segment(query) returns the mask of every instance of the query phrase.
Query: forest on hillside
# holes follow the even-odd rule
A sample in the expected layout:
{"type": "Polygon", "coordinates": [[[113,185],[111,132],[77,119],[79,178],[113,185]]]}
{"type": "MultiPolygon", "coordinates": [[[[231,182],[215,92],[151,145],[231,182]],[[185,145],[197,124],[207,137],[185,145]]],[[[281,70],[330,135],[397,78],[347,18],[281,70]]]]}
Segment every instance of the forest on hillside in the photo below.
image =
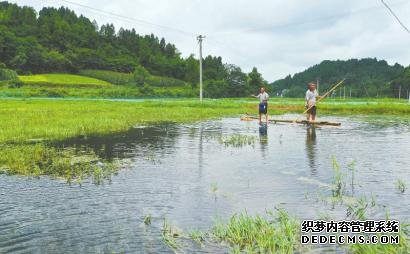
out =
{"type": "MultiPolygon", "coordinates": [[[[134,29],[115,28],[113,24],[100,24],[65,7],[56,8],[46,7],[37,12],[31,7],[14,4],[3,1],[0,5],[0,79],[16,78],[18,74],[57,73],[96,73],[102,70],[120,73],[132,73],[134,78],[128,83],[140,87],[147,86],[147,80],[152,81],[158,77],[167,77],[166,82],[171,81],[176,84],[182,82],[190,84],[193,89],[197,89],[199,77],[199,62],[193,55],[184,58],[175,45],[153,34],[141,35],[134,29]],[[144,78],[151,75],[155,77],[150,79],[144,78]],[[92,72],[87,70],[97,70],[92,72]]],[[[257,92],[260,86],[266,86],[271,94],[292,97],[302,97],[308,82],[319,80],[321,92],[325,90],[341,79],[346,78],[344,89],[348,88],[348,94],[354,97],[398,97],[399,93],[406,94],[410,88],[410,67],[405,68],[399,64],[389,65],[386,61],[373,58],[342,60],[326,60],[303,71],[268,84],[255,67],[248,73],[244,73],[241,68],[233,64],[224,63],[222,57],[208,55],[203,60],[204,96],[209,97],[244,97],[257,92]]]]}
{"type": "Polygon", "coordinates": [[[290,97],[298,97],[302,96],[306,90],[306,85],[310,82],[319,82],[319,86],[321,91],[329,90],[330,86],[345,78],[344,88],[335,92],[336,96],[345,95],[356,97],[397,97],[400,89],[405,98],[410,88],[410,71],[409,67],[405,68],[399,64],[389,65],[386,61],[373,58],[365,58],[363,59],[338,60],[334,61],[326,60],[303,71],[292,76],[288,75],[283,79],[278,80],[270,84],[275,93],[290,97]]]}
{"type": "MultiPolygon", "coordinates": [[[[137,70],[137,74],[147,72],[153,75],[174,78],[197,85],[199,78],[199,61],[192,55],[184,58],[175,46],[163,38],[159,38],[153,34],[147,35],[139,35],[135,29],[116,29],[113,24],[104,24],[99,26],[96,20],[92,21],[82,15],[78,16],[74,11],[64,7],[57,8],[45,7],[37,13],[32,7],[20,6],[6,2],[0,2],[0,53],[0,65],[13,70],[20,74],[53,73],[76,73],[88,69],[113,71],[127,73],[137,70]]],[[[255,67],[250,74],[245,73],[236,65],[224,63],[221,57],[208,55],[203,60],[203,75],[206,88],[205,95],[211,97],[222,97],[245,96],[256,90],[259,86],[267,84],[255,67]]],[[[192,38],[194,44],[196,38],[192,38]]]]}

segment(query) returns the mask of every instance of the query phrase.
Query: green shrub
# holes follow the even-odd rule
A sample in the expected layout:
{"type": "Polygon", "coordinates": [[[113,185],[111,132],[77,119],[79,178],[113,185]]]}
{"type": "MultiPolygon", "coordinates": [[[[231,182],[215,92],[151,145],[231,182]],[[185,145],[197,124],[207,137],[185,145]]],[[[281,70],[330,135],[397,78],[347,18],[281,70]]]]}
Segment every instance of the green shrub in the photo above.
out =
{"type": "Polygon", "coordinates": [[[0,68],[0,81],[10,80],[15,81],[13,80],[18,80],[18,76],[16,72],[13,70],[8,69],[4,68],[0,68]]]}

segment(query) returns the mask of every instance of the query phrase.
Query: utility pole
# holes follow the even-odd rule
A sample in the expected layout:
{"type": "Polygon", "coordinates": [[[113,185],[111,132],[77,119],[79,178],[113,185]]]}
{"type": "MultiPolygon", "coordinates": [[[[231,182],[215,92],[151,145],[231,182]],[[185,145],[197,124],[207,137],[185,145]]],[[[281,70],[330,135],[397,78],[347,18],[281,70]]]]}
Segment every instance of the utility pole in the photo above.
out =
{"type": "Polygon", "coordinates": [[[344,101],[346,98],[346,92],[345,88],[347,87],[343,87],[343,93],[344,101]]]}
{"type": "Polygon", "coordinates": [[[399,91],[398,95],[399,101],[401,98],[401,84],[399,87],[399,91]]]}
{"type": "Polygon", "coordinates": [[[408,102],[410,105],[410,90],[408,90],[408,102]]]}
{"type": "Polygon", "coordinates": [[[317,78],[317,92],[319,95],[319,78],[317,78]]]}
{"type": "Polygon", "coordinates": [[[200,100],[202,103],[203,99],[203,85],[202,68],[202,42],[205,37],[206,36],[200,35],[196,37],[198,38],[197,39],[199,44],[199,70],[200,88],[200,100]]]}
{"type": "Polygon", "coordinates": [[[352,96],[352,88],[350,86],[349,95],[350,99],[352,96]]]}

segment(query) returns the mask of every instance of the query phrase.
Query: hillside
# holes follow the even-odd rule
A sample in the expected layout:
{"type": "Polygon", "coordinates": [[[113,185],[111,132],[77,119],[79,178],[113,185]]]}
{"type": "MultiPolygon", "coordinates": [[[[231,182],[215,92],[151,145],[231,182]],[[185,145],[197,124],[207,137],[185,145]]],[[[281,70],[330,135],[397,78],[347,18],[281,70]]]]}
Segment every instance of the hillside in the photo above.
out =
{"type": "Polygon", "coordinates": [[[353,97],[385,97],[394,96],[396,93],[395,87],[391,85],[391,81],[403,73],[404,67],[396,63],[395,65],[389,65],[386,61],[373,58],[365,58],[363,59],[351,59],[346,61],[340,60],[332,61],[326,60],[303,71],[292,76],[289,75],[283,79],[278,80],[270,84],[275,93],[283,93],[283,95],[291,97],[299,97],[303,96],[307,83],[313,81],[319,80],[320,87],[320,91],[327,90],[333,84],[346,77],[345,85],[350,96],[350,90],[353,97]]]}
{"type": "MultiPolygon", "coordinates": [[[[65,7],[56,8],[46,7],[37,12],[31,7],[21,6],[4,1],[0,3],[0,59],[0,68],[10,69],[15,71],[20,75],[58,73],[81,73],[87,70],[101,71],[111,71],[114,77],[108,79],[128,79],[127,74],[132,73],[137,82],[141,87],[145,85],[141,80],[145,80],[145,76],[149,76],[148,84],[153,83],[159,84],[163,87],[173,87],[177,84],[184,87],[187,82],[193,87],[197,85],[199,78],[199,62],[193,55],[182,57],[176,46],[152,34],[148,35],[139,35],[135,29],[116,29],[113,24],[98,25],[97,21],[92,21],[82,15],[78,16],[75,12],[65,7]]],[[[209,97],[244,96],[257,91],[258,87],[265,83],[255,67],[251,74],[244,73],[240,68],[234,65],[224,63],[220,56],[206,56],[203,60],[203,71],[205,95],[209,97]],[[230,92],[234,87],[235,93],[230,92]]],[[[193,36],[192,40],[194,45],[195,40],[193,36]]]]}

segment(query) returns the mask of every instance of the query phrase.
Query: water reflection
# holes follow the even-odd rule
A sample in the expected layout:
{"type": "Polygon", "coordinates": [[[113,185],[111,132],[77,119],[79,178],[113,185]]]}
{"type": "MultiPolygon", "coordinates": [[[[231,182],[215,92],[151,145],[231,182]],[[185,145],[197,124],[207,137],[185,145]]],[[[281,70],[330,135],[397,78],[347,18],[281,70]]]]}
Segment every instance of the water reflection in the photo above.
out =
{"type": "Polygon", "coordinates": [[[259,127],[259,137],[260,145],[262,156],[265,160],[268,147],[268,128],[267,124],[261,124],[259,127]]]}
{"type": "Polygon", "coordinates": [[[317,149],[316,144],[317,146],[316,134],[316,130],[315,126],[308,126],[306,130],[306,151],[308,159],[308,161],[311,172],[312,175],[316,175],[317,171],[316,162],[316,155],[317,149]]]}
{"type": "Polygon", "coordinates": [[[70,147],[80,151],[84,150],[85,147],[91,149],[102,159],[127,158],[132,158],[137,155],[153,157],[161,157],[161,155],[172,152],[174,149],[176,141],[180,134],[173,125],[160,125],[156,126],[141,128],[132,128],[127,131],[109,135],[84,137],[68,139],[62,142],[55,143],[54,146],[59,147],[70,147]]]}

